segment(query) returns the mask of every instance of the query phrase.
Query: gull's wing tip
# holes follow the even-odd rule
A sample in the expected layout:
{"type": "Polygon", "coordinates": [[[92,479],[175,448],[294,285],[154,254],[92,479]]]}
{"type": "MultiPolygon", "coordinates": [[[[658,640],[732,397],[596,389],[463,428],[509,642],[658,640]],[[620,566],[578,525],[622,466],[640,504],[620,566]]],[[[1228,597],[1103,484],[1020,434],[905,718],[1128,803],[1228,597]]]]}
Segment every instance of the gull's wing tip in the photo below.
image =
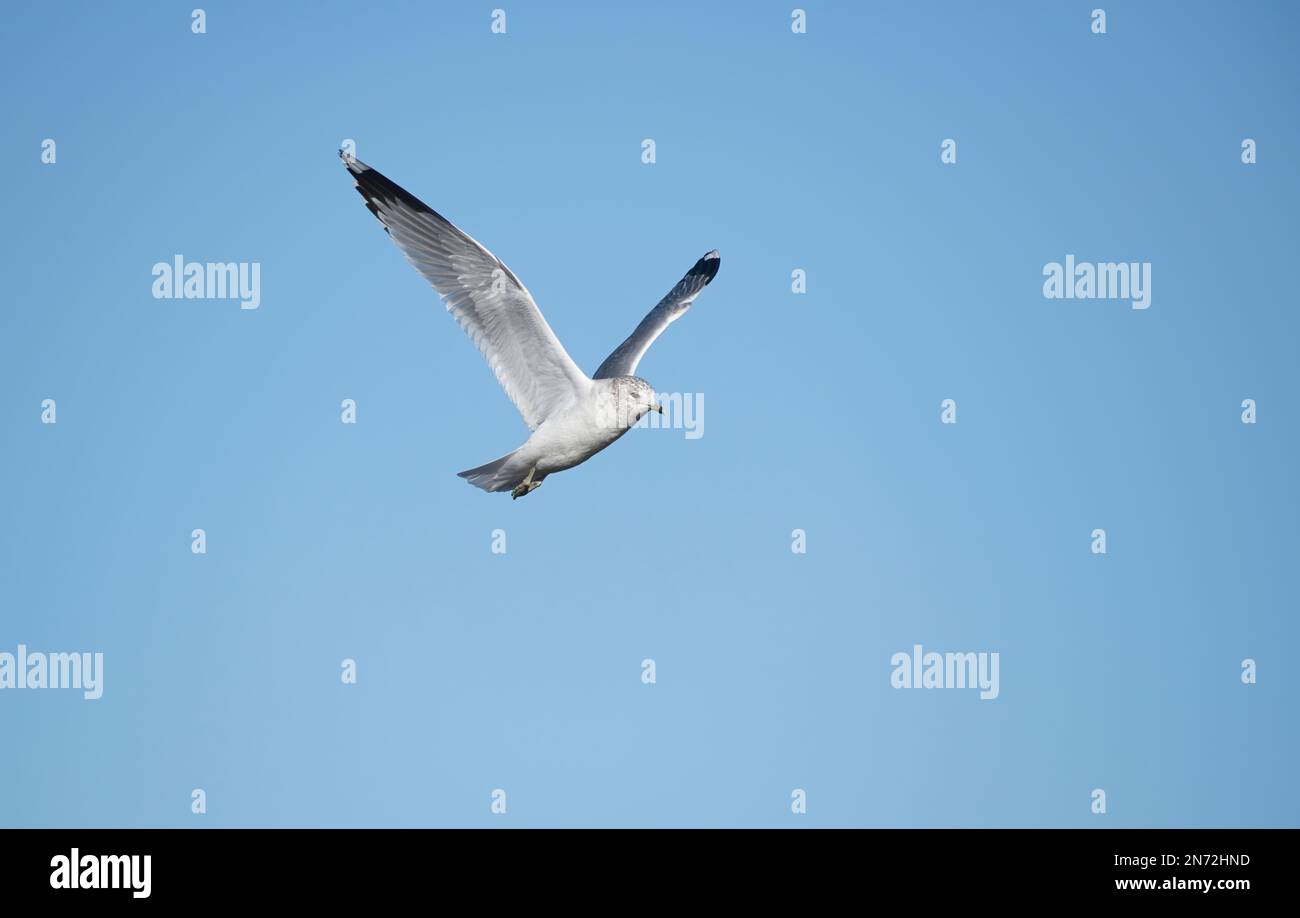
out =
{"type": "Polygon", "coordinates": [[[701,277],[706,287],[716,275],[720,266],[720,254],[716,249],[710,251],[700,258],[686,277],[701,277]]]}
{"type": "Polygon", "coordinates": [[[669,325],[689,309],[699,294],[716,276],[720,266],[720,253],[715,249],[700,257],[688,272],[646,316],[627,339],[608,356],[593,375],[592,379],[603,379],[634,374],[637,366],[647,349],[669,325]]]}
{"type": "Polygon", "coordinates": [[[345,166],[352,174],[356,175],[370,170],[370,167],[360,161],[354,156],[341,148],[338,152],[341,160],[345,166]]]}

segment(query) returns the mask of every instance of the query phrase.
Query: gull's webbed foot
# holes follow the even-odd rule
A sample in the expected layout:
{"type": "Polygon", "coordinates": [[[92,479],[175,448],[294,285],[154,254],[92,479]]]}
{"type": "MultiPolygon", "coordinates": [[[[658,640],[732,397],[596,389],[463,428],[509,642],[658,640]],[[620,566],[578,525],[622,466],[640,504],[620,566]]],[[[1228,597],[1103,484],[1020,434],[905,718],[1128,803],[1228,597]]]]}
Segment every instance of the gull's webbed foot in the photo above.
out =
{"type": "Polygon", "coordinates": [[[528,474],[522,482],[511,491],[512,499],[517,499],[530,493],[541,485],[541,481],[533,481],[533,477],[536,470],[535,467],[530,470],[528,474]]]}
{"type": "Polygon", "coordinates": [[[522,496],[524,496],[541,486],[542,482],[538,481],[534,482],[523,482],[512,490],[512,499],[517,499],[522,496]]]}

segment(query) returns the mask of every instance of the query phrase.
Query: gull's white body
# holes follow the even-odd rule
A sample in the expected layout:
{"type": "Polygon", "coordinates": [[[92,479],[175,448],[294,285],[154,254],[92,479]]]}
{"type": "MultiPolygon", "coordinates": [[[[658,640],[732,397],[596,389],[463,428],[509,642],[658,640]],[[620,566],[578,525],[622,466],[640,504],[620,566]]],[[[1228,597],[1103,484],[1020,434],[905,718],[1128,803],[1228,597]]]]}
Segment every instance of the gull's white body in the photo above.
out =
{"type": "MultiPolygon", "coordinates": [[[[532,480],[539,483],[547,475],[574,467],[610,445],[627,431],[628,427],[609,424],[608,401],[612,396],[606,380],[589,381],[586,389],[578,394],[573,402],[549,415],[522,446],[507,456],[499,467],[491,467],[491,476],[484,483],[514,487],[535,469],[532,480]]],[[[482,487],[472,473],[462,473],[473,483],[482,487]]]]}
{"type": "Polygon", "coordinates": [[[531,492],[549,474],[574,467],[617,440],[648,411],[659,410],[651,386],[633,374],[642,355],[668,325],[687,311],[698,294],[716,275],[720,261],[717,251],[707,252],[589,379],[574,363],[555,336],[529,293],[509,269],[485,248],[413,196],[355,158],[340,153],[361,195],[407,258],[444,299],[447,308],[476,343],[532,432],[524,445],[497,460],[459,474],[474,485],[488,491],[511,490],[515,498],[531,492]]]}

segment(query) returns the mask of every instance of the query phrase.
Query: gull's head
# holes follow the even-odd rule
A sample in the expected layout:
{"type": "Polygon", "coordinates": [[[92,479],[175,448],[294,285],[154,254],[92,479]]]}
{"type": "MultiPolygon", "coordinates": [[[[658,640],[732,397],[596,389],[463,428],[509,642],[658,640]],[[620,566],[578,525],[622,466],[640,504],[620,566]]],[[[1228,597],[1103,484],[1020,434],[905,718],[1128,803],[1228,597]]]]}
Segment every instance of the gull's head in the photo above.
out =
{"type": "Polygon", "coordinates": [[[628,376],[611,379],[614,400],[615,425],[621,427],[631,427],[652,411],[662,414],[663,410],[652,387],[643,379],[628,376]]]}

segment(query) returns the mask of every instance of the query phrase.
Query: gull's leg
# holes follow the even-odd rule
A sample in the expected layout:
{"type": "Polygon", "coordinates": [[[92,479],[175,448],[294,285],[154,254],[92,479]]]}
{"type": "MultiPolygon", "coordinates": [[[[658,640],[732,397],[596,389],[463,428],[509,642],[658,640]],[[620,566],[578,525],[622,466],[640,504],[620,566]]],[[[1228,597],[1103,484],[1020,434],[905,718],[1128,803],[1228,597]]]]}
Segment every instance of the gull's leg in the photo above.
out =
{"type": "Polygon", "coordinates": [[[516,499],[529,493],[541,485],[541,481],[533,482],[533,477],[536,471],[535,466],[530,469],[528,474],[522,482],[512,490],[512,499],[516,499]]]}

